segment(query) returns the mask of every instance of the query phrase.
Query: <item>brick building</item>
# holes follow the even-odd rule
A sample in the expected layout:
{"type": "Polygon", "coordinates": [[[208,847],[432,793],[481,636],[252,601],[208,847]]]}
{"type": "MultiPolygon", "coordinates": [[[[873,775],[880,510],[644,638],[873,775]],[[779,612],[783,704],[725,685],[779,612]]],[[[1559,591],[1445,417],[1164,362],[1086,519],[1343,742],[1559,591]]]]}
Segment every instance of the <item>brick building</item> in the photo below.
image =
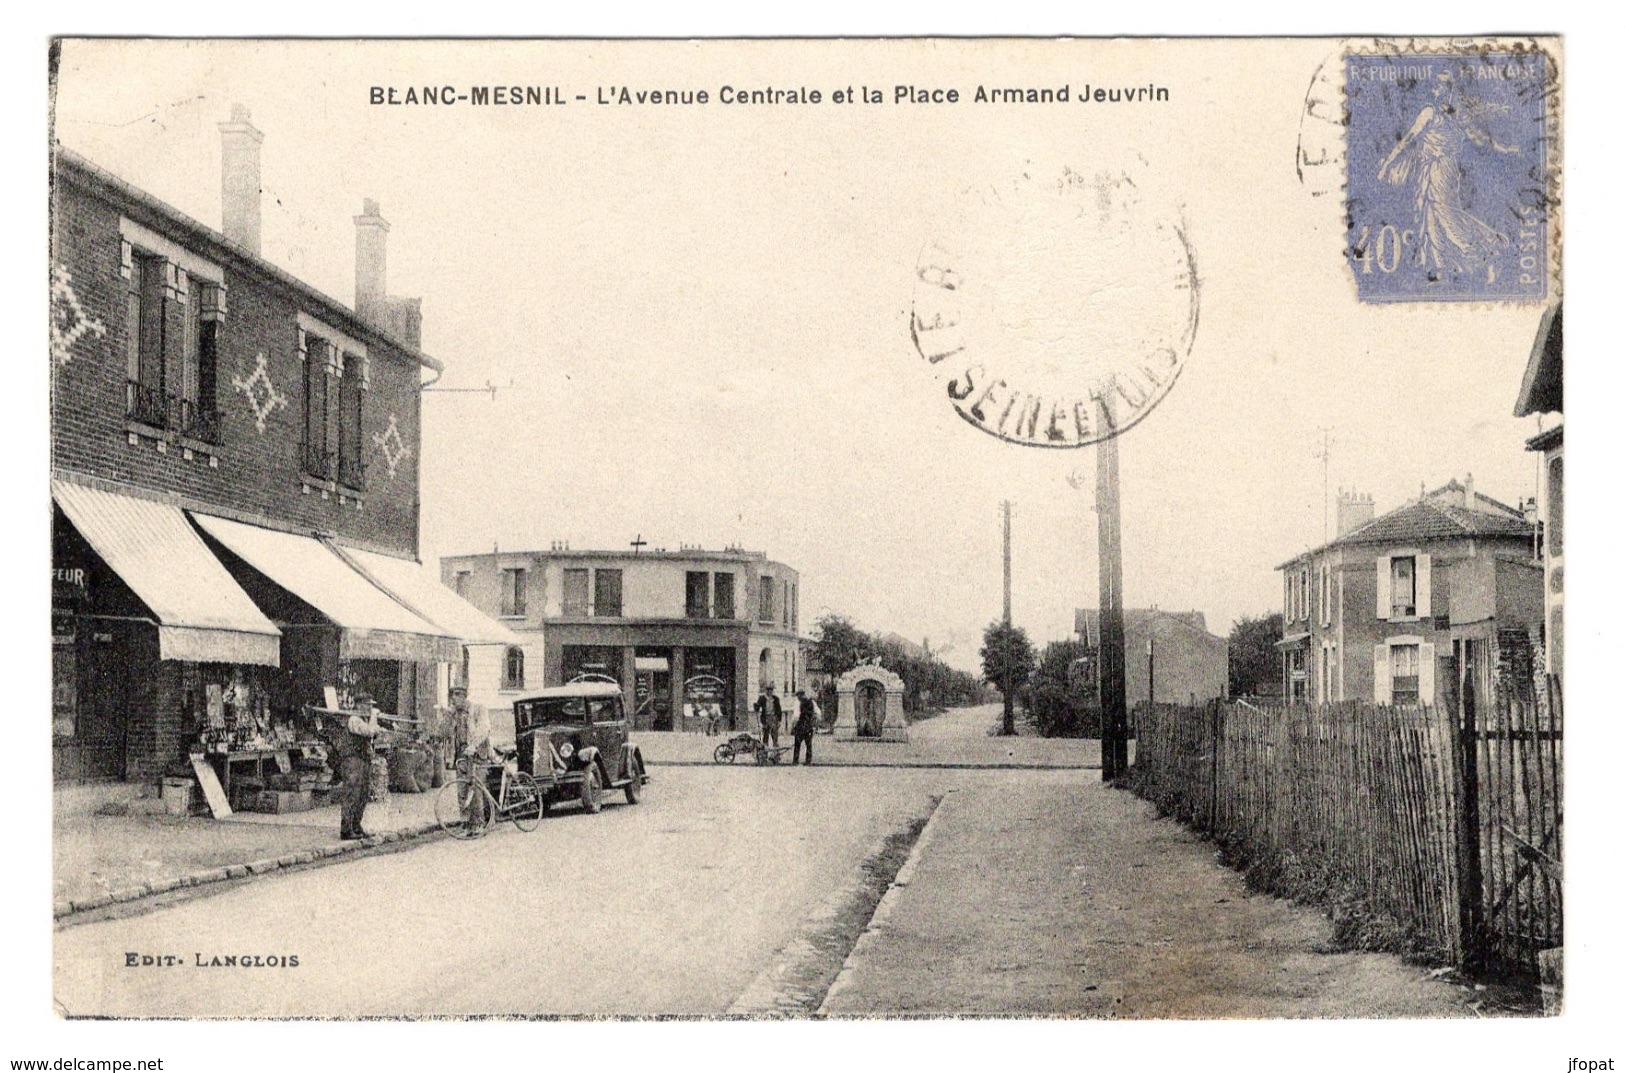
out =
{"type": "Polygon", "coordinates": [[[1501,689],[1527,687],[1532,643],[1538,643],[1542,620],[1541,575],[1531,508],[1509,506],[1474,490],[1470,475],[1465,483],[1454,481],[1377,518],[1370,496],[1339,494],[1338,535],[1330,542],[1283,563],[1282,685],[1288,700],[1320,703],[1353,700],[1383,704],[1436,703],[1446,686],[1438,669],[1453,665],[1458,686],[1486,702],[1501,689]]]}
{"type": "Polygon", "coordinates": [[[803,641],[799,633],[799,573],[759,552],[686,548],[676,551],[586,551],[559,546],[547,551],[519,551],[442,557],[443,583],[526,640],[500,656],[492,650],[472,652],[467,673],[472,698],[498,713],[526,690],[566,683],[583,675],[601,675],[621,684],[636,727],[643,729],[691,729],[707,706],[714,704],[739,727],[747,726],[750,704],[769,681],[783,697],[808,684],[803,641]]]}
{"type": "Polygon", "coordinates": [[[322,703],[325,686],[370,692],[388,712],[424,711],[464,644],[507,641],[509,634],[448,593],[418,563],[420,379],[442,367],[419,349],[419,303],[385,295],[385,222],[371,201],[357,218],[356,309],[347,308],[259,256],[260,135],[240,106],[222,125],[224,229],[211,229],[62,147],[55,151],[51,201],[53,596],[53,742],[56,779],[150,782],[188,763],[188,754],[280,745],[309,734],[296,724],[303,703],[322,703]]]}

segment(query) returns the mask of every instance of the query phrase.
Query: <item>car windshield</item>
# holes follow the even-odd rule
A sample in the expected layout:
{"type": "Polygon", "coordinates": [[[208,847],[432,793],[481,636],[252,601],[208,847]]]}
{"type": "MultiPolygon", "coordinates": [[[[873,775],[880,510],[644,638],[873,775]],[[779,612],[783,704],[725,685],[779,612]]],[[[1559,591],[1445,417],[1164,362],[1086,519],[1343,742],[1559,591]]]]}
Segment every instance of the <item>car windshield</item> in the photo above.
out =
{"type": "Polygon", "coordinates": [[[514,710],[516,731],[538,726],[564,724],[582,724],[587,722],[587,700],[579,697],[524,700],[515,703],[514,710]]]}

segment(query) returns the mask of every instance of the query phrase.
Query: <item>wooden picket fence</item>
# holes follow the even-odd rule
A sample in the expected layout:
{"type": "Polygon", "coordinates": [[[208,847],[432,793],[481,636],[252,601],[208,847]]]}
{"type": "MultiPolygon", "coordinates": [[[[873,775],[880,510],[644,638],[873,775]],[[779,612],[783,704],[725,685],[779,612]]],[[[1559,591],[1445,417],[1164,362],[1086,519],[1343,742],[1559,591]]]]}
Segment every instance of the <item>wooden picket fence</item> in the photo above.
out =
{"type": "Polygon", "coordinates": [[[1218,702],[1196,707],[1160,705],[1138,710],[1134,784],[1138,793],[1220,842],[1266,889],[1336,905],[1369,945],[1405,950],[1466,967],[1534,970],[1537,951],[1561,944],[1561,699],[1554,682],[1544,700],[1500,703],[1492,716],[1469,720],[1441,706],[1392,707],[1353,703],[1264,707],[1242,702],[1218,702]]]}

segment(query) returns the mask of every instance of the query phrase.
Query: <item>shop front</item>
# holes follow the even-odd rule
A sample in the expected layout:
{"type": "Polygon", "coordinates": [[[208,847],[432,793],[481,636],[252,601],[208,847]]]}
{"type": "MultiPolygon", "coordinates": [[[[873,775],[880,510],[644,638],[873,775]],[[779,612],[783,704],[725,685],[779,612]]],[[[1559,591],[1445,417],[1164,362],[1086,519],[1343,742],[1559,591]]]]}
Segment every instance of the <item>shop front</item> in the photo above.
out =
{"type": "Polygon", "coordinates": [[[95,781],[153,783],[182,766],[205,728],[225,737],[226,723],[268,722],[283,637],[278,627],[262,613],[206,546],[179,507],[58,480],[53,483],[52,731],[54,779],[59,783],[95,781]],[[207,723],[212,710],[217,713],[217,727],[207,723]]]}

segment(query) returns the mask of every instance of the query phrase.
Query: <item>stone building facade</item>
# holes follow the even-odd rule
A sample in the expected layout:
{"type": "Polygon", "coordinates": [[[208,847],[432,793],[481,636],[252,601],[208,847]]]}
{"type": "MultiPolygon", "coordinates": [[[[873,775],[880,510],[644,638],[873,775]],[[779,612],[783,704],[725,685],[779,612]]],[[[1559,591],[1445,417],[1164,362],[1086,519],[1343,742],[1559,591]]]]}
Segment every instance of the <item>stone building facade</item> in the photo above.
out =
{"type": "Polygon", "coordinates": [[[511,551],[442,557],[443,583],[515,632],[524,641],[500,657],[492,652],[475,653],[467,671],[472,698],[499,712],[527,690],[597,675],[620,683],[638,729],[691,729],[713,704],[734,726],[745,727],[751,702],[768,682],[784,697],[807,685],[804,640],[800,634],[800,578],[798,572],[758,551],[704,549],[608,551],[571,550],[561,545],[546,551],[511,551]]]}

